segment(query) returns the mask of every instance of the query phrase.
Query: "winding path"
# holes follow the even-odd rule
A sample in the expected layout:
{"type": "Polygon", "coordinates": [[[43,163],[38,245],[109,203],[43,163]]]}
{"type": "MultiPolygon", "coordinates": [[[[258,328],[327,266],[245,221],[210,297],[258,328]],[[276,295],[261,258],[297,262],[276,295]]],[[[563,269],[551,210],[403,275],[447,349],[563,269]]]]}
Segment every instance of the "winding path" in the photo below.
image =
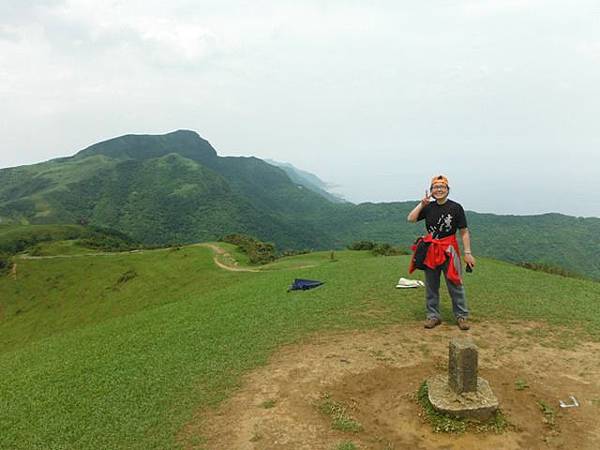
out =
{"type": "Polygon", "coordinates": [[[247,268],[239,267],[235,265],[228,265],[218,259],[219,256],[230,259],[235,261],[233,257],[227,251],[220,247],[216,245],[207,243],[203,243],[199,244],[195,244],[193,245],[207,247],[214,251],[215,255],[213,258],[214,263],[219,267],[225,270],[237,272],[260,272],[260,270],[247,268]]]}

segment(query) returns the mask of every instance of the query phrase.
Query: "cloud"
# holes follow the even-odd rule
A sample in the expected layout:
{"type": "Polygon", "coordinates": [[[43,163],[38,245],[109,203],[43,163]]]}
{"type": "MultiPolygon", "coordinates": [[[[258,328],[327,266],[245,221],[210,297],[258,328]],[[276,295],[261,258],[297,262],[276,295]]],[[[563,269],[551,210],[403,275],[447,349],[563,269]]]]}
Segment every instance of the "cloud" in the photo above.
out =
{"type": "Polygon", "coordinates": [[[466,16],[472,18],[478,18],[501,14],[512,14],[543,7],[549,2],[546,0],[470,0],[462,2],[461,9],[466,16]]]}
{"type": "MultiPolygon", "coordinates": [[[[102,139],[130,132],[158,133],[178,128],[193,128],[214,143],[220,153],[256,154],[298,164],[343,187],[351,199],[386,200],[410,198],[413,190],[397,190],[398,182],[417,185],[430,174],[429,166],[417,181],[411,158],[421,161],[426,154],[440,170],[449,165],[453,175],[472,181],[494,154],[503,156],[494,162],[509,180],[513,160],[525,167],[547,166],[548,178],[561,178],[561,166],[551,152],[589,156],[582,170],[595,166],[590,152],[597,147],[598,88],[600,41],[598,15],[590,15],[595,0],[583,0],[575,6],[556,1],[473,0],[446,2],[341,1],[195,0],[68,0],[60,1],[0,1],[0,167],[62,156],[102,139]]],[[[477,193],[476,180],[469,189],[477,193]]]]}
{"type": "Polygon", "coordinates": [[[172,61],[181,61],[189,63],[204,59],[209,56],[217,49],[218,37],[212,30],[193,23],[181,23],[172,19],[153,18],[143,18],[129,25],[131,30],[135,32],[143,44],[151,49],[156,59],[168,63],[172,61]]]}
{"type": "Polygon", "coordinates": [[[20,1],[6,1],[0,2],[0,24],[5,23],[22,23],[27,21],[36,16],[39,11],[55,8],[63,3],[63,0],[29,0],[24,2],[20,1]]]}
{"type": "Polygon", "coordinates": [[[579,42],[576,46],[576,51],[583,56],[587,58],[596,62],[600,62],[600,40],[596,41],[591,41],[590,40],[579,42]]]}
{"type": "Polygon", "coordinates": [[[115,50],[119,53],[158,65],[171,65],[192,66],[202,64],[212,56],[230,54],[279,40],[285,36],[289,39],[323,43],[344,35],[348,36],[379,32],[379,20],[386,17],[384,11],[355,4],[332,3],[326,6],[320,2],[309,2],[301,4],[286,2],[204,2],[200,4],[183,1],[166,3],[150,0],[144,2],[137,0],[127,1],[66,0],[62,1],[39,1],[20,8],[13,6],[4,18],[7,24],[0,29],[0,34],[12,39],[26,31],[32,23],[43,28],[45,40],[54,46],[54,52],[95,58],[100,51],[115,50]]]}

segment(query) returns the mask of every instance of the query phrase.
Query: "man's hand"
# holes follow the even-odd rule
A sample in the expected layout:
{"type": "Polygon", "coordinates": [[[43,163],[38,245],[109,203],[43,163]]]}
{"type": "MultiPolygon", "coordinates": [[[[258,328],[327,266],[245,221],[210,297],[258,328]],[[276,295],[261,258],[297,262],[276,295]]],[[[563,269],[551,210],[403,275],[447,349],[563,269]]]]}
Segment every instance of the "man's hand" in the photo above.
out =
{"type": "Polygon", "coordinates": [[[425,190],[425,196],[421,201],[421,205],[424,207],[428,205],[430,203],[431,199],[431,195],[428,190],[425,190]]]}
{"type": "Polygon", "coordinates": [[[407,221],[413,223],[417,222],[418,217],[422,209],[427,206],[430,202],[430,194],[428,190],[425,191],[425,196],[415,207],[408,215],[407,217],[407,221]]]}
{"type": "Polygon", "coordinates": [[[475,258],[469,253],[467,253],[464,255],[464,259],[465,263],[471,267],[474,267],[475,265],[475,258]]]}

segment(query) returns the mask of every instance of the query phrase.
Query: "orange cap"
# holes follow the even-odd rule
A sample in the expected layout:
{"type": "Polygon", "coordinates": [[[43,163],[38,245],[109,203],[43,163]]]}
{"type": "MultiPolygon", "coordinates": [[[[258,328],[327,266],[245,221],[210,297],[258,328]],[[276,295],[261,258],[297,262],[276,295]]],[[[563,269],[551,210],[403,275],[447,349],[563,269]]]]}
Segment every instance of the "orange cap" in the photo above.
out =
{"type": "Polygon", "coordinates": [[[432,178],[430,186],[432,186],[436,183],[440,184],[438,183],[444,184],[448,187],[449,187],[449,183],[447,178],[443,175],[439,175],[432,178]]]}

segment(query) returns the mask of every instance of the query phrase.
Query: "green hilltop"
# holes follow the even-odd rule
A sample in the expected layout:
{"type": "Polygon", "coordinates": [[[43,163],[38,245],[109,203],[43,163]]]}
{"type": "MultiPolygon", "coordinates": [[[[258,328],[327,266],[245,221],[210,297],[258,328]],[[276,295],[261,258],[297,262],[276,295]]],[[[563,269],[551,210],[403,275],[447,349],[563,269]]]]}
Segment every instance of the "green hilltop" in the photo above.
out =
{"type": "MultiPolygon", "coordinates": [[[[324,194],[320,181],[287,166],[277,167],[253,157],[221,157],[210,144],[193,131],[180,130],[163,135],[126,135],[93,145],[72,156],[27,166],[0,169],[0,224],[90,224],[123,232],[134,240],[147,244],[187,243],[217,239],[229,233],[243,233],[274,243],[281,249],[340,249],[357,240],[387,242],[407,248],[422,231],[422,225],[407,224],[406,216],[416,202],[374,203],[353,204],[340,202],[324,194]]],[[[561,267],[600,280],[600,219],[571,217],[557,214],[533,216],[503,216],[467,211],[475,254],[515,262],[531,262],[561,267]]]]}

